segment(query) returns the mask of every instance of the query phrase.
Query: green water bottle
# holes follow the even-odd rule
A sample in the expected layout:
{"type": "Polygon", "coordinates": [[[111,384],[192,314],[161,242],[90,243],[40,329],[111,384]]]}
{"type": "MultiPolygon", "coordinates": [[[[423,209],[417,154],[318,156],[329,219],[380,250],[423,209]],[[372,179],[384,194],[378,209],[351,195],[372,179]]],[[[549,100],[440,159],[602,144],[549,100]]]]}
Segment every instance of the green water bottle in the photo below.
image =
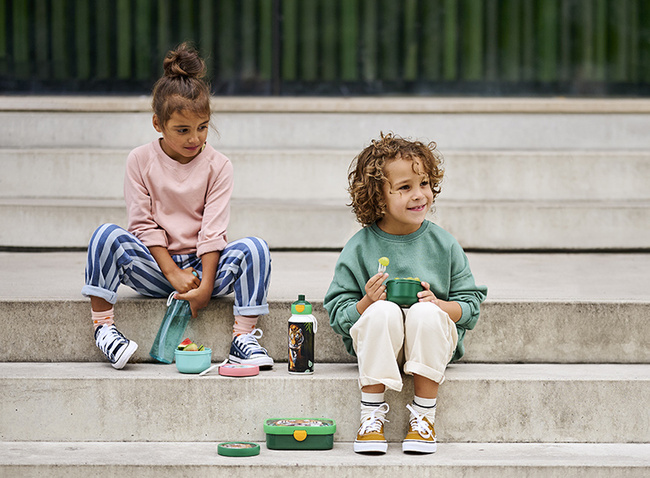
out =
{"type": "Polygon", "coordinates": [[[294,374],[312,374],[314,371],[314,341],[317,330],[317,319],[312,313],[312,305],[306,300],[304,295],[299,295],[298,300],[292,303],[291,308],[292,315],[289,319],[288,336],[288,372],[294,374]]]}
{"type": "Polygon", "coordinates": [[[184,300],[175,299],[176,292],[172,292],[167,301],[167,309],[157,334],[150,351],[150,356],[161,362],[169,364],[173,362],[175,351],[182,339],[188,323],[191,318],[191,310],[189,302],[184,300]]]}

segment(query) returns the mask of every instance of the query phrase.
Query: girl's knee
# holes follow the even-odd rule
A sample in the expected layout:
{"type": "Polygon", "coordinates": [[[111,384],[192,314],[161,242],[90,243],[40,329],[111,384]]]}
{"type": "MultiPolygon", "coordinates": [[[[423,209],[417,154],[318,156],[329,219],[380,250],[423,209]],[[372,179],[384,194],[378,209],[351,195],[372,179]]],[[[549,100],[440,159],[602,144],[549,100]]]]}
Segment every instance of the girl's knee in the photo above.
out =
{"type": "Polygon", "coordinates": [[[103,224],[96,229],[91,237],[90,243],[105,243],[109,238],[113,238],[117,235],[121,235],[122,233],[126,233],[128,232],[121,227],[111,223],[103,224]]]}
{"type": "Polygon", "coordinates": [[[259,257],[261,262],[265,264],[270,264],[271,259],[270,258],[270,250],[267,242],[263,239],[256,237],[252,237],[251,240],[255,246],[255,249],[259,257]]]}
{"type": "Polygon", "coordinates": [[[114,224],[108,223],[104,224],[103,224],[96,228],[91,237],[91,240],[95,238],[104,234],[105,232],[113,230],[113,228],[118,227],[114,224]]]}
{"type": "Polygon", "coordinates": [[[265,240],[255,237],[247,237],[233,242],[229,244],[224,252],[224,259],[226,262],[233,261],[236,263],[243,260],[251,270],[255,270],[264,275],[268,275],[270,271],[271,258],[268,244],[265,240]]]}
{"type": "Polygon", "coordinates": [[[261,251],[265,251],[267,252],[269,251],[269,247],[267,242],[263,239],[258,237],[253,236],[253,237],[248,238],[256,244],[256,248],[261,251]]]}
{"type": "Polygon", "coordinates": [[[270,256],[269,246],[265,240],[257,237],[247,237],[234,241],[229,244],[228,248],[232,248],[243,252],[248,255],[256,257],[264,257],[269,258],[270,256]]]}
{"type": "Polygon", "coordinates": [[[115,224],[111,223],[105,223],[98,227],[96,231],[98,232],[101,231],[109,232],[118,231],[125,231],[123,228],[115,224]]]}

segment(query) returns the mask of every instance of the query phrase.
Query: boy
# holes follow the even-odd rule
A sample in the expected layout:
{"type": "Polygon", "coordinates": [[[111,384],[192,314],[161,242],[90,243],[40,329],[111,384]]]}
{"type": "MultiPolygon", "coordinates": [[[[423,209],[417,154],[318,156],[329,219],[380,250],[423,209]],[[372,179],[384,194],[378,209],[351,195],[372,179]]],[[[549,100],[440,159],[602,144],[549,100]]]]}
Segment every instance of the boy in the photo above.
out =
{"type": "Polygon", "coordinates": [[[472,329],[478,320],[480,304],[486,299],[487,287],[476,285],[464,251],[450,234],[425,218],[439,192],[442,178],[441,159],[434,142],[427,145],[388,134],[382,135],[356,157],[348,176],[352,207],[359,222],[364,226],[345,246],[336,265],[335,274],[324,301],[334,331],[341,335],[349,353],[357,356],[361,391],[361,422],[354,445],[354,452],[384,453],[388,450],[383,428],[389,408],[383,397],[386,388],[401,392],[402,384],[400,365],[403,361],[404,372],[414,377],[415,396],[412,404],[407,406],[410,412],[409,430],[402,445],[403,452],[432,453],[437,449],[434,425],[438,387],[444,380],[444,372],[449,361],[460,359],[464,353],[463,338],[466,330],[472,329]],[[418,302],[404,310],[386,299],[385,281],[390,274],[377,271],[378,259],[384,256],[390,257],[389,270],[394,277],[420,277],[423,290],[418,293],[418,302]]]}

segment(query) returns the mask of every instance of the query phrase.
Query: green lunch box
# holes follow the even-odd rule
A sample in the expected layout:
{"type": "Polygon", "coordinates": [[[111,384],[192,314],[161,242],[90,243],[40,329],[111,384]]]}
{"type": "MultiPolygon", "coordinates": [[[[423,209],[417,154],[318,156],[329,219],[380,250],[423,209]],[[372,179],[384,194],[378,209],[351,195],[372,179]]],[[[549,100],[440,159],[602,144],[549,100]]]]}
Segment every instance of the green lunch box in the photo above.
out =
{"type": "Polygon", "coordinates": [[[418,301],[417,293],[423,290],[423,288],[419,279],[409,278],[402,279],[397,278],[386,281],[387,293],[387,300],[395,303],[402,307],[409,307],[418,301]]]}
{"type": "Polygon", "coordinates": [[[307,418],[275,418],[264,421],[264,430],[266,434],[266,444],[268,449],[289,450],[324,450],[333,448],[333,436],[336,430],[336,424],[334,420],[329,419],[307,418]]]}

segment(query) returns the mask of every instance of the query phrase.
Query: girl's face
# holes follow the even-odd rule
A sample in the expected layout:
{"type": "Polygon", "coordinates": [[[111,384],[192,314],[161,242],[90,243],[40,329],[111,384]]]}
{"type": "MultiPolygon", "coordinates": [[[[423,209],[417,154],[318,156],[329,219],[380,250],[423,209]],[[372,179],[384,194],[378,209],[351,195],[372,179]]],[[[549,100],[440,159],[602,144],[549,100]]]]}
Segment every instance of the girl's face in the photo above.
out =
{"type": "Polygon", "coordinates": [[[210,119],[209,116],[201,116],[194,113],[183,111],[175,111],[165,125],[161,125],[156,115],[153,118],[153,124],[155,129],[162,134],[161,146],[163,150],[168,156],[182,164],[187,164],[202,151],[203,146],[207,139],[209,123],[210,119]]]}
{"type": "Polygon", "coordinates": [[[417,231],[422,224],[433,202],[433,193],[427,176],[423,174],[418,174],[413,170],[422,171],[421,162],[417,159],[412,160],[399,157],[386,163],[384,167],[384,174],[387,179],[383,186],[383,191],[386,208],[385,214],[378,222],[378,226],[385,232],[396,235],[405,235],[417,231]]]}

